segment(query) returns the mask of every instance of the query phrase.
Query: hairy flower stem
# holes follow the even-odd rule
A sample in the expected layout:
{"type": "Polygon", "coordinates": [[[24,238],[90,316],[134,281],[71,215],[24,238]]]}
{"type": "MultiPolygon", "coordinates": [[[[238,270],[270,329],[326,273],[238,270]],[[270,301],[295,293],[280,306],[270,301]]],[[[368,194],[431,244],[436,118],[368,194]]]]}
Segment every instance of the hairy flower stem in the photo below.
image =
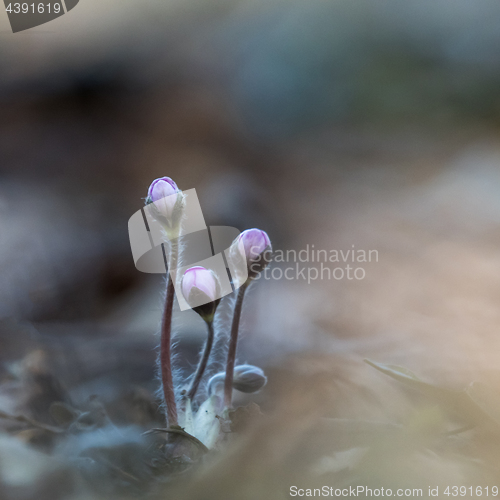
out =
{"type": "Polygon", "coordinates": [[[214,339],[214,335],[213,320],[206,322],[208,330],[208,335],[203,354],[200,360],[194,377],[190,387],[187,393],[187,397],[189,400],[193,400],[206,368],[209,359],[213,344],[214,339]]]}
{"type": "Polygon", "coordinates": [[[238,337],[239,327],[243,301],[247,285],[245,284],[239,289],[234,310],[230,336],[230,340],[227,360],[225,381],[224,386],[224,404],[226,408],[231,408],[232,402],[233,379],[238,337]]]}
{"type": "Polygon", "coordinates": [[[160,358],[160,364],[164,397],[167,414],[167,425],[171,426],[178,425],[177,411],[173,381],[172,373],[171,350],[171,332],[172,314],[175,291],[174,286],[174,282],[169,271],[176,269],[178,254],[178,243],[175,239],[171,241],[169,267],[167,274],[167,285],[165,305],[161,325],[160,358]]]}

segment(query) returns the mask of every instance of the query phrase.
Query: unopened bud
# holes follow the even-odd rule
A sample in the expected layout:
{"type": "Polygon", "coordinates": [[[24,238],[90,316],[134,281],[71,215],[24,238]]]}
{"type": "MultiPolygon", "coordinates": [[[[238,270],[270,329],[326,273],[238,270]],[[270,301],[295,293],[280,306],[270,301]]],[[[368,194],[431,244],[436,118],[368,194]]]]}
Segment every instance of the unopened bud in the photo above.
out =
{"type": "Polygon", "coordinates": [[[272,253],[272,247],[269,237],[265,231],[255,228],[243,231],[234,241],[231,247],[230,254],[237,270],[246,262],[246,266],[248,271],[248,279],[247,283],[258,276],[271,261],[272,253]]]}
{"type": "Polygon", "coordinates": [[[146,199],[146,203],[149,207],[152,216],[165,227],[169,231],[176,229],[179,225],[181,219],[184,200],[182,192],[171,178],[167,177],[162,177],[153,181],[148,190],[148,195],[146,199]]]}
{"type": "Polygon", "coordinates": [[[264,387],[267,382],[267,378],[261,368],[251,365],[246,364],[235,367],[234,371],[233,386],[236,390],[246,393],[253,393],[258,391],[264,387]]]}
{"type": "Polygon", "coordinates": [[[182,281],[182,292],[187,302],[205,321],[210,322],[212,321],[217,307],[220,301],[220,285],[218,279],[212,271],[200,266],[195,266],[185,271],[182,281]]]}
{"type": "MultiPolygon", "coordinates": [[[[233,388],[244,393],[255,393],[264,387],[267,382],[267,378],[261,368],[251,365],[247,364],[236,366],[234,370],[233,388]]],[[[225,377],[225,372],[221,372],[213,376],[209,381],[208,385],[210,394],[214,394],[218,391],[223,389],[225,377]]]]}

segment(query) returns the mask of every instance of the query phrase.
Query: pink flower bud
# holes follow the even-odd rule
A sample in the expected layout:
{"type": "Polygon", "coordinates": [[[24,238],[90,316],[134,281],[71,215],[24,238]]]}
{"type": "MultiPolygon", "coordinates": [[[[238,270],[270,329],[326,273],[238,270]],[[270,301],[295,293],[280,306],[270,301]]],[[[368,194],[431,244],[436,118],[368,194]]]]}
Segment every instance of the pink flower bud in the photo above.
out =
{"type": "Polygon", "coordinates": [[[156,209],[160,215],[170,220],[174,212],[174,209],[177,203],[181,192],[174,181],[168,177],[162,177],[153,181],[149,188],[148,192],[147,203],[154,203],[156,209]]]}
{"type": "Polygon", "coordinates": [[[185,273],[182,283],[182,289],[185,299],[189,300],[190,295],[198,291],[202,291],[212,302],[216,297],[216,285],[215,278],[212,271],[200,266],[196,266],[188,269],[185,273]]]}
{"type": "Polygon", "coordinates": [[[212,271],[200,266],[195,266],[185,271],[182,281],[182,292],[186,300],[191,307],[207,321],[211,321],[218,305],[220,301],[220,285],[215,275],[212,271]]]}

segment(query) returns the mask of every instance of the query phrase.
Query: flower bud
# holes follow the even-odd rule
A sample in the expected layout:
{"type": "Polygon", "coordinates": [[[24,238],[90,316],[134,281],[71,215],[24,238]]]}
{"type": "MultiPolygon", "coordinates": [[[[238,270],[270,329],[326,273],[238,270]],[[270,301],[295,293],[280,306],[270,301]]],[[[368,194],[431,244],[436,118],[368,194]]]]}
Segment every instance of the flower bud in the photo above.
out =
{"type": "Polygon", "coordinates": [[[179,225],[182,213],[184,197],[174,181],[168,177],[162,177],[153,181],[148,190],[148,195],[146,199],[146,204],[151,205],[151,213],[158,221],[164,225],[167,230],[171,230],[175,228],[179,225]]]}
{"type": "MultiPolygon", "coordinates": [[[[257,392],[265,386],[267,382],[267,378],[261,368],[251,365],[247,364],[236,366],[234,370],[233,388],[244,393],[253,393],[257,392]]],[[[215,394],[218,390],[223,390],[225,377],[225,372],[221,372],[213,376],[209,381],[208,385],[210,394],[215,394]]]]}
{"type": "Polygon", "coordinates": [[[216,276],[212,271],[200,266],[195,266],[185,271],[182,281],[182,292],[187,302],[205,321],[210,322],[212,321],[217,307],[220,301],[220,285],[216,276]]]}
{"type": "Polygon", "coordinates": [[[243,231],[234,241],[231,247],[230,254],[237,270],[244,266],[246,260],[246,265],[248,272],[248,282],[253,279],[271,262],[272,252],[272,248],[270,240],[266,232],[259,229],[254,228],[243,231]]]}
{"type": "Polygon", "coordinates": [[[265,386],[267,382],[267,378],[261,368],[251,365],[247,364],[236,366],[234,370],[233,387],[240,392],[249,393],[257,392],[265,386]]]}

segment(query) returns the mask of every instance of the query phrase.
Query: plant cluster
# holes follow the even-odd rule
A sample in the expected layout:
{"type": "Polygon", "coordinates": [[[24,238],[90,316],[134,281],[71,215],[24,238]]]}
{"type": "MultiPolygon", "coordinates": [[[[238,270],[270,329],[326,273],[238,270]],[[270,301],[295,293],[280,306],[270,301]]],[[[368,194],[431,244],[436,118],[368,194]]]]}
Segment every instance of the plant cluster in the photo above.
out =
{"type": "Polygon", "coordinates": [[[161,327],[160,356],[160,368],[167,423],[164,433],[178,436],[181,431],[185,437],[194,438],[208,448],[214,448],[227,432],[222,432],[227,426],[229,414],[232,408],[232,389],[247,393],[257,392],[266,384],[267,379],[262,369],[248,364],[237,366],[236,359],[240,320],[245,293],[259,273],[270,263],[272,252],[271,242],[266,232],[256,228],[244,230],[230,246],[229,255],[236,271],[235,281],[237,292],[229,338],[225,371],[217,374],[208,381],[208,398],[195,408],[195,397],[209,365],[214,341],[214,321],[221,298],[220,280],[215,271],[199,266],[190,267],[179,277],[176,266],[181,257],[182,226],[185,206],[185,196],[172,179],[167,176],[154,180],[148,191],[146,202],[152,215],[162,226],[168,251],[168,267],[165,303],[161,327]],[[181,389],[182,394],[176,394],[172,373],[172,313],[177,279],[185,300],[207,325],[207,336],[205,345],[197,366],[186,389],[181,389]]]}

